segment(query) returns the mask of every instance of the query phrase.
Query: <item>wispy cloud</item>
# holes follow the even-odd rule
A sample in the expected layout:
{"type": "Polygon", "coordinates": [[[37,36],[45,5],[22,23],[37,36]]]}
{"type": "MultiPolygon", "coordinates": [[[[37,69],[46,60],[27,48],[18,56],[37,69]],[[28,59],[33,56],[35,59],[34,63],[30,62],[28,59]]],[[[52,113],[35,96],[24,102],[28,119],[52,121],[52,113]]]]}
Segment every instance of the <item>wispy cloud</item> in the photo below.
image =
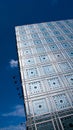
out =
{"type": "Polygon", "coordinates": [[[11,68],[14,68],[18,66],[18,61],[13,59],[11,59],[9,63],[11,68]]]}
{"type": "Polygon", "coordinates": [[[0,130],[26,130],[25,125],[22,126],[18,125],[16,126],[9,126],[5,128],[0,128],[0,130]]]}
{"type": "Polygon", "coordinates": [[[13,110],[14,111],[10,111],[12,112],[2,114],[2,116],[6,116],[4,117],[11,116],[15,116],[24,117],[25,116],[24,111],[24,107],[22,105],[18,105],[14,107],[13,110]]]}

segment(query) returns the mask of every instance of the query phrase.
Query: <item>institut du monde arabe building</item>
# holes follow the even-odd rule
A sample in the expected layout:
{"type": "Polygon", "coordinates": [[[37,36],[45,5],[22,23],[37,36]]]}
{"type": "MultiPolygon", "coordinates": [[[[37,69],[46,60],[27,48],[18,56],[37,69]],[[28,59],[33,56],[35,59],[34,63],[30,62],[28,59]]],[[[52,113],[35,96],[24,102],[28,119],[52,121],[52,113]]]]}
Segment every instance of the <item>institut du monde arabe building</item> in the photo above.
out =
{"type": "Polygon", "coordinates": [[[50,22],[41,23],[28,25],[17,26],[15,27],[17,43],[17,47],[18,55],[20,70],[24,100],[25,107],[26,111],[26,129],[29,130],[73,130],[73,21],[72,19],[70,20],[66,20],[50,22]]]}

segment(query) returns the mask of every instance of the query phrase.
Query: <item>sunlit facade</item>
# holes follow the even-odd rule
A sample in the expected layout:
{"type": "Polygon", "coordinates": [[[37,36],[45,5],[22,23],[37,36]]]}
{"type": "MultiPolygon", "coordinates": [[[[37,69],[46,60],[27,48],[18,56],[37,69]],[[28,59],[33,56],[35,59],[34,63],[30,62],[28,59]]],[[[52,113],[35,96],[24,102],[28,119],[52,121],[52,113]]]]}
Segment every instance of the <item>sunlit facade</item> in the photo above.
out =
{"type": "Polygon", "coordinates": [[[73,20],[64,20],[62,21],[48,22],[36,24],[27,25],[21,26],[17,26],[16,29],[17,46],[18,52],[19,61],[20,69],[21,76],[23,89],[24,99],[26,109],[27,121],[27,129],[30,130],[73,130],[73,20]]]}

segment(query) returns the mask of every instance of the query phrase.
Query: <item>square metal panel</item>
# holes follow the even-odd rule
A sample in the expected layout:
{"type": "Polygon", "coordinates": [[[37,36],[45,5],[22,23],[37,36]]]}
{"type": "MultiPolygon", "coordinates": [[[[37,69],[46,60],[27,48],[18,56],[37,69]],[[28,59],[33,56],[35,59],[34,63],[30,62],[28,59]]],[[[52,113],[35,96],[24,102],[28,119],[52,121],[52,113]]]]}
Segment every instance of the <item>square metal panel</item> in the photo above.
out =
{"type": "Polygon", "coordinates": [[[42,45],[42,44],[41,40],[34,40],[33,43],[34,41],[34,45],[39,46],[37,45],[42,45]]]}
{"type": "Polygon", "coordinates": [[[70,75],[66,75],[65,77],[67,80],[69,84],[69,85],[73,86],[73,74],[68,74],[70,75]]]}
{"type": "Polygon", "coordinates": [[[36,47],[37,52],[38,54],[41,53],[45,53],[45,51],[44,47],[36,47]]]}
{"type": "Polygon", "coordinates": [[[49,110],[47,106],[46,101],[45,99],[38,99],[40,100],[36,100],[32,102],[33,106],[34,113],[35,115],[39,115],[40,114],[41,115],[47,113],[49,110]]]}
{"type": "Polygon", "coordinates": [[[49,34],[46,30],[46,32],[42,32],[42,33],[44,37],[44,38],[49,36],[49,34]]]}
{"type": "Polygon", "coordinates": [[[58,41],[62,41],[66,39],[62,36],[57,36],[58,41]]]}
{"type": "Polygon", "coordinates": [[[20,45],[21,48],[25,47],[29,47],[29,42],[21,42],[20,45]]]}
{"type": "Polygon", "coordinates": [[[70,104],[68,99],[66,95],[67,94],[57,94],[59,95],[55,95],[54,94],[53,99],[55,103],[56,107],[58,110],[68,108],[66,107],[70,107],[70,104]]]}
{"type": "Polygon", "coordinates": [[[59,63],[59,68],[60,66],[61,70],[65,72],[66,71],[70,70],[71,68],[68,62],[62,62],[64,63],[59,63]]]}
{"type": "Polygon", "coordinates": [[[55,60],[60,61],[65,60],[65,59],[62,53],[58,52],[60,53],[54,53],[55,60]]]}
{"type": "Polygon", "coordinates": [[[28,96],[29,95],[35,95],[43,92],[44,91],[40,81],[35,81],[37,82],[32,82],[27,84],[26,87],[28,96]]]}
{"type": "Polygon", "coordinates": [[[61,43],[62,47],[66,49],[71,47],[69,43],[67,42],[63,42],[61,43]]]}
{"type": "Polygon", "coordinates": [[[48,44],[55,42],[54,41],[51,37],[50,37],[46,38],[45,39],[48,44]]]}
{"type": "MultiPolygon", "coordinates": [[[[37,68],[32,68],[30,69],[26,69],[26,71],[27,77],[32,78],[33,76],[33,78],[39,75],[38,74],[37,68]]],[[[25,73],[25,72],[24,71],[24,73],[25,73]]]]}
{"type": "Polygon", "coordinates": [[[73,49],[69,50],[66,51],[70,58],[73,58],[73,49]]]}
{"type": "Polygon", "coordinates": [[[52,65],[46,65],[48,66],[43,66],[44,73],[48,75],[50,74],[54,74],[55,72],[55,71],[52,65]]]}
{"type": "Polygon", "coordinates": [[[71,35],[67,35],[70,40],[73,40],[73,34],[69,34],[71,35]]]}
{"type": "Polygon", "coordinates": [[[53,31],[53,34],[56,35],[60,35],[60,31],[53,31]]]}
{"type": "Polygon", "coordinates": [[[23,54],[26,55],[31,55],[32,53],[30,49],[27,49],[23,51],[23,54]]]}
{"type": "Polygon", "coordinates": [[[47,80],[49,85],[48,88],[49,86],[50,90],[54,90],[59,89],[62,87],[60,81],[58,77],[54,77],[56,78],[52,78],[47,80]]]}
{"type": "Polygon", "coordinates": [[[42,63],[50,62],[49,57],[46,55],[40,55],[39,58],[42,63]]]}
{"type": "Polygon", "coordinates": [[[35,64],[35,62],[33,58],[27,58],[29,59],[24,59],[23,61],[24,65],[30,65],[28,66],[35,64]]]}
{"type": "Polygon", "coordinates": [[[39,39],[39,37],[37,33],[35,33],[31,34],[31,35],[33,39],[39,39]]]}
{"type": "Polygon", "coordinates": [[[59,49],[56,44],[51,45],[49,46],[52,52],[53,51],[58,51],[59,49]]]}
{"type": "Polygon", "coordinates": [[[67,29],[62,29],[65,34],[69,34],[71,32],[67,29]]]}

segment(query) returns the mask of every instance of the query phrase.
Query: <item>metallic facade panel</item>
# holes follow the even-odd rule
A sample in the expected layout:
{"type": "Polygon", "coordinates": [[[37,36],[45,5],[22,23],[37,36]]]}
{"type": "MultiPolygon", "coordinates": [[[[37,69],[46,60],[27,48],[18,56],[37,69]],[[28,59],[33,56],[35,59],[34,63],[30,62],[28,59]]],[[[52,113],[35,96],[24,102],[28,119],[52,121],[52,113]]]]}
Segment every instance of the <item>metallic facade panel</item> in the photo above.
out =
{"type": "Polygon", "coordinates": [[[61,20],[63,21],[58,21],[41,23],[28,25],[20,26],[15,27],[16,31],[17,45],[19,60],[21,76],[23,89],[24,99],[26,110],[27,122],[27,126],[28,130],[72,130],[73,128],[73,20],[61,20]]]}

